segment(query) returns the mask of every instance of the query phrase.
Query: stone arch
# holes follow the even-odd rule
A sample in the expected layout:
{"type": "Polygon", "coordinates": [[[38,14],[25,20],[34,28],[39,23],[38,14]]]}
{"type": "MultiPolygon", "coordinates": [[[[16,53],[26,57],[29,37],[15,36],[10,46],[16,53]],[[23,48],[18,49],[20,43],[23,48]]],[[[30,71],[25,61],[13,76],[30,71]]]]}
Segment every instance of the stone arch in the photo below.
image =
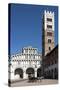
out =
{"type": "Polygon", "coordinates": [[[41,67],[37,69],[37,77],[41,77],[42,75],[42,71],[41,67]]]}
{"type": "Polygon", "coordinates": [[[28,77],[35,76],[34,74],[35,74],[34,68],[30,67],[29,66],[26,70],[26,74],[28,74],[28,77]]]}
{"type": "Polygon", "coordinates": [[[19,74],[18,75],[21,77],[19,78],[23,78],[23,69],[19,68],[16,68],[14,72],[15,75],[19,74]]]}

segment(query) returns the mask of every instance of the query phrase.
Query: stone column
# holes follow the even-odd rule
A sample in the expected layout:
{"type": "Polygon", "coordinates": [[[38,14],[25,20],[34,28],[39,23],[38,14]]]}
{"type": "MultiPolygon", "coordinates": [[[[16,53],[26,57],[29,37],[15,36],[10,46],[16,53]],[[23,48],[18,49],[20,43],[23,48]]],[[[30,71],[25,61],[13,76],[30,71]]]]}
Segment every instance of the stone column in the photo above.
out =
{"type": "Polygon", "coordinates": [[[11,81],[15,79],[14,72],[15,71],[11,71],[10,73],[10,77],[11,81]]]}
{"type": "Polygon", "coordinates": [[[35,77],[37,77],[37,70],[35,70],[35,77]]]}
{"type": "Polygon", "coordinates": [[[15,79],[14,74],[14,67],[13,69],[12,64],[9,71],[11,81],[15,79]]]}
{"type": "Polygon", "coordinates": [[[23,79],[27,79],[27,75],[25,70],[23,73],[23,79]]]}

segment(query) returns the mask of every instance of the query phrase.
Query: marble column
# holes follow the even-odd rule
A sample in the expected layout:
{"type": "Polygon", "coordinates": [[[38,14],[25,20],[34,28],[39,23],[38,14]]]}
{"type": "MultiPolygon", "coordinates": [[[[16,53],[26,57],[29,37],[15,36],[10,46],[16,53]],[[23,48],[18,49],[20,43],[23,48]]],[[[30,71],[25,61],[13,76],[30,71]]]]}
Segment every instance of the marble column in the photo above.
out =
{"type": "Polygon", "coordinates": [[[35,70],[35,77],[37,77],[37,70],[35,70]]]}
{"type": "Polygon", "coordinates": [[[23,74],[23,79],[27,79],[28,77],[26,73],[26,71],[24,71],[23,74]]]}

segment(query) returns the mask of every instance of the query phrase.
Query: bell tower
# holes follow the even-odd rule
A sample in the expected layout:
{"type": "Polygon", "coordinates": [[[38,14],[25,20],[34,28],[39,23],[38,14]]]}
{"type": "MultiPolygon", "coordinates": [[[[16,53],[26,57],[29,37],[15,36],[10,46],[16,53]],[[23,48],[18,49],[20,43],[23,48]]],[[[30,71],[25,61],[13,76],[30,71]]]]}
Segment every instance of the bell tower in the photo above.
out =
{"type": "Polygon", "coordinates": [[[44,11],[43,20],[43,25],[42,38],[42,52],[43,56],[47,55],[47,53],[49,53],[54,47],[54,12],[44,10],[46,11],[44,11]]]}

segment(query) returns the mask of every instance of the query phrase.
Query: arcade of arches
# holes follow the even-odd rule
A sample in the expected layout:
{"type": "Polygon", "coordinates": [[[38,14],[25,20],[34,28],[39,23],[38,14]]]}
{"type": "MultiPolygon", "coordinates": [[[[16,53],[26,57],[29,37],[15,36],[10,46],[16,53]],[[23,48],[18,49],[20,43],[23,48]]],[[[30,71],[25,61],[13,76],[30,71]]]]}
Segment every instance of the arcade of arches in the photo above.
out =
{"type": "MultiPolygon", "coordinates": [[[[24,77],[23,73],[24,75],[23,69],[19,68],[17,68],[16,70],[15,68],[14,75],[19,75],[20,78],[24,78],[24,77]]],[[[29,78],[29,75],[31,75],[35,77],[35,72],[34,68],[30,67],[26,69],[26,76],[27,74],[29,78]]],[[[38,68],[37,71],[37,77],[41,77],[41,68],[38,68]]]]}

